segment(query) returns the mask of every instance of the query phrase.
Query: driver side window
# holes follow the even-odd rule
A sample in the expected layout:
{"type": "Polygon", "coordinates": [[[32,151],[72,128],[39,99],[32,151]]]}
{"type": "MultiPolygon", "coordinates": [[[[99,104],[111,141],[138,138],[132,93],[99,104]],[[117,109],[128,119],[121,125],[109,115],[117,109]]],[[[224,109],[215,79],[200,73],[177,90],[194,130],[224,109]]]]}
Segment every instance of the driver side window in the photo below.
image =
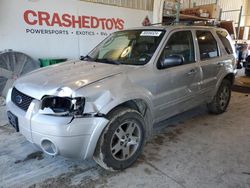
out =
{"type": "MultiPolygon", "coordinates": [[[[195,62],[195,56],[193,39],[191,31],[180,31],[173,33],[169,39],[160,57],[158,64],[162,65],[161,64],[165,61],[165,64],[170,57],[177,56],[181,58],[182,59],[182,63],[180,64],[179,65],[183,64],[187,64],[195,62]]],[[[175,66],[179,64],[173,64],[173,66],[175,66]]],[[[166,65],[165,68],[167,67],[166,65]]]]}

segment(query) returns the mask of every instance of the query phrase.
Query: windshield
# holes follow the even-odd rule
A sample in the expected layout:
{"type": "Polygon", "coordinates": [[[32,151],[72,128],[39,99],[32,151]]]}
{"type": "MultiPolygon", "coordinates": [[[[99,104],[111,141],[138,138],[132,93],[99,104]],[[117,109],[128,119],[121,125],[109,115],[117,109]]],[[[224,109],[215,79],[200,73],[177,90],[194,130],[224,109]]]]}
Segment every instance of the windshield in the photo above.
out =
{"type": "Polygon", "coordinates": [[[98,62],[107,63],[117,64],[140,65],[144,65],[149,62],[154,53],[162,39],[164,35],[165,31],[163,30],[130,30],[128,31],[122,31],[116,32],[112,34],[103,41],[86,56],[85,60],[89,60],[98,62]]]}

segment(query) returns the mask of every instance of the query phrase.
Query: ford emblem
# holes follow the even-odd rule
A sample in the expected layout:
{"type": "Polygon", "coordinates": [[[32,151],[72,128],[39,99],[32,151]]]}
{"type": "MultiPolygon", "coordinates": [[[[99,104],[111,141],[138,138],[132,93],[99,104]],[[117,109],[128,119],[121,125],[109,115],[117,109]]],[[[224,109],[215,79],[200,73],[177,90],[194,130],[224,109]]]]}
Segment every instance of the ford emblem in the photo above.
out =
{"type": "Polygon", "coordinates": [[[22,97],[19,95],[18,94],[15,98],[15,99],[17,103],[17,104],[21,104],[22,102],[22,97]]]}

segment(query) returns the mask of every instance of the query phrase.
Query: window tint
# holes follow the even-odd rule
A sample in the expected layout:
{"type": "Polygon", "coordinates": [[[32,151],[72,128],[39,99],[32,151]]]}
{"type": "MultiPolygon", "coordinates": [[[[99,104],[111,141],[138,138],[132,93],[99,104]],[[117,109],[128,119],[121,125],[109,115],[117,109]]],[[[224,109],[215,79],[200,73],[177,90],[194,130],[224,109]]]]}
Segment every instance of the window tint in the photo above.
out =
{"type": "Polygon", "coordinates": [[[203,60],[211,58],[218,57],[219,55],[217,43],[211,32],[207,31],[197,31],[196,34],[197,34],[197,38],[199,46],[200,54],[200,59],[203,60]]]}
{"type": "Polygon", "coordinates": [[[179,55],[183,56],[184,60],[184,64],[195,62],[195,55],[194,48],[193,39],[191,31],[179,31],[181,32],[176,32],[173,34],[172,34],[167,43],[163,52],[161,56],[161,59],[173,55],[179,55]]]}
{"type": "Polygon", "coordinates": [[[227,32],[225,31],[218,31],[216,32],[221,41],[222,42],[225,49],[228,54],[233,54],[233,50],[231,44],[229,40],[230,40],[230,38],[227,32]]]}

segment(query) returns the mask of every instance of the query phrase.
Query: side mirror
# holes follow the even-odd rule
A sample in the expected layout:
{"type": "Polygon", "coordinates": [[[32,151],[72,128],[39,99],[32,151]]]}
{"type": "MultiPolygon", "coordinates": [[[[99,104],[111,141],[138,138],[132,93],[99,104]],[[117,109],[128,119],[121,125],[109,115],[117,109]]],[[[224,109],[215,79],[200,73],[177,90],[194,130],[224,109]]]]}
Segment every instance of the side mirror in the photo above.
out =
{"type": "Polygon", "coordinates": [[[170,55],[166,57],[165,58],[160,60],[158,67],[160,69],[162,69],[176,66],[181,65],[184,63],[184,57],[181,55],[170,55]]]}

